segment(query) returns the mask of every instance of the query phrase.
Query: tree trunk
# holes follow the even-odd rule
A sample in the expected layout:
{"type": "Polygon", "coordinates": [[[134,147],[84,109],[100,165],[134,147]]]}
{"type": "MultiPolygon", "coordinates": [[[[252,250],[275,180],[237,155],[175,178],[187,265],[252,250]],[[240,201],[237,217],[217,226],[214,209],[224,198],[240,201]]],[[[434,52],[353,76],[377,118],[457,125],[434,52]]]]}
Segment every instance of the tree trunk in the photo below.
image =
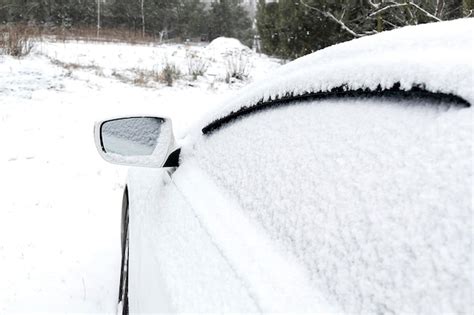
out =
{"type": "Polygon", "coordinates": [[[97,0],[97,37],[101,36],[100,35],[101,22],[100,18],[101,14],[100,13],[101,8],[100,1],[102,0],[97,0]]]}
{"type": "Polygon", "coordinates": [[[383,24],[382,17],[381,15],[377,15],[377,32],[379,32],[379,33],[383,31],[383,24]]]}
{"type": "Polygon", "coordinates": [[[144,7],[144,0],[141,0],[141,10],[142,26],[142,36],[144,39],[146,30],[145,26],[145,22],[144,7]]]}

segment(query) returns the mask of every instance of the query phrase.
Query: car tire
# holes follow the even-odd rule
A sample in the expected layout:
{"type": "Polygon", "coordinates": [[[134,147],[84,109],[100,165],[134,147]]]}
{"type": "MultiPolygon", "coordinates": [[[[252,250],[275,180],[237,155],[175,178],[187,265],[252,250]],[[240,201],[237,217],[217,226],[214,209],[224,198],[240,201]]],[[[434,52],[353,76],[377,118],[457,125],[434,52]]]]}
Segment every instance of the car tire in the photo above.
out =
{"type": "Polygon", "coordinates": [[[129,315],[128,287],[128,278],[129,256],[129,239],[128,235],[129,227],[129,216],[128,211],[129,207],[128,198],[128,191],[127,186],[124,192],[122,206],[122,212],[121,235],[121,247],[122,251],[121,266],[120,285],[119,289],[118,306],[117,314],[122,315],[129,315]]]}

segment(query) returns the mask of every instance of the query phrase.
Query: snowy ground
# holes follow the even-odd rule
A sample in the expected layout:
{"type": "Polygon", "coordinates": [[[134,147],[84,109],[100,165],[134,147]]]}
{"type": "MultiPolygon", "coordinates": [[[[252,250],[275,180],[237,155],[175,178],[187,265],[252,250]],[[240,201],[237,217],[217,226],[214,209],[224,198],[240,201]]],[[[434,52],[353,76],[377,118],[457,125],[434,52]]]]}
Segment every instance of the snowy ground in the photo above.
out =
{"type": "Polygon", "coordinates": [[[47,41],[37,44],[33,55],[20,60],[0,55],[0,139],[2,146],[0,152],[1,196],[0,219],[0,313],[115,313],[119,274],[119,245],[121,196],[127,168],[110,165],[100,159],[93,142],[92,129],[94,121],[106,117],[128,114],[152,114],[172,117],[178,138],[207,111],[217,107],[225,96],[280,65],[277,61],[244,49],[231,40],[221,40],[208,47],[201,45],[134,46],[122,44],[56,43],[47,41]],[[250,76],[247,82],[225,83],[226,65],[231,58],[245,61],[250,76]],[[170,88],[152,80],[150,74],[159,73],[165,63],[174,63],[184,76],[170,88]],[[204,60],[209,66],[205,76],[193,81],[186,68],[191,59],[200,62],[204,60]]]}

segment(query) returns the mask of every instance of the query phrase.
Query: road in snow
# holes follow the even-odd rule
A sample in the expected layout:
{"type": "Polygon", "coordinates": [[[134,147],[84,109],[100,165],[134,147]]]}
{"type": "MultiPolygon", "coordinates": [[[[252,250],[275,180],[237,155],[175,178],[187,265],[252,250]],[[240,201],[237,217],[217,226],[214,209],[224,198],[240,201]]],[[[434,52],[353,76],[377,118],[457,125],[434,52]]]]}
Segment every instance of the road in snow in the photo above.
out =
{"type": "MultiPolygon", "coordinates": [[[[130,46],[121,44],[55,43],[46,42],[38,44],[33,55],[21,60],[0,56],[0,198],[0,314],[40,312],[115,313],[119,277],[120,251],[119,247],[121,198],[126,174],[126,168],[109,164],[101,160],[95,149],[92,132],[94,121],[106,117],[130,114],[164,115],[172,118],[177,136],[181,137],[187,128],[207,111],[219,105],[219,101],[244,84],[240,83],[229,85],[223,82],[225,62],[222,52],[226,50],[226,45],[236,48],[235,41],[223,41],[209,48],[178,45],[162,46],[130,46]],[[166,60],[174,61],[185,73],[190,48],[210,62],[208,75],[193,82],[181,81],[171,88],[155,83],[148,87],[142,87],[122,82],[113,74],[117,72],[125,74],[133,67],[152,71],[166,60]],[[66,63],[94,66],[89,68],[63,67],[66,63]]],[[[278,66],[277,61],[248,52],[252,78],[256,78],[278,66]]]]}

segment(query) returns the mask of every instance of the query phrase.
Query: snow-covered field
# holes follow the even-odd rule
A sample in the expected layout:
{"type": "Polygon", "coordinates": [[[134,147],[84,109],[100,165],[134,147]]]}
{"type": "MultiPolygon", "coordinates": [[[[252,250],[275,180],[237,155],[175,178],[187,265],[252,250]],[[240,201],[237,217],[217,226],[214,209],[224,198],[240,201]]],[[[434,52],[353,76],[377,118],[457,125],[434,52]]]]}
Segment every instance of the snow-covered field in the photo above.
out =
{"type": "Polygon", "coordinates": [[[126,168],[108,164],[101,160],[95,149],[92,133],[93,122],[106,117],[131,114],[146,114],[172,117],[177,138],[184,136],[187,129],[206,112],[220,106],[223,99],[246,84],[279,66],[279,62],[262,55],[257,55],[230,39],[221,39],[207,47],[203,45],[175,45],[147,46],[74,42],[60,43],[45,41],[37,44],[33,54],[20,60],[0,55],[0,139],[2,146],[0,153],[0,313],[115,313],[119,276],[120,252],[120,218],[121,200],[126,168]],[[183,77],[170,88],[150,78],[161,70],[165,63],[176,65],[183,77]],[[226,83],[226,68],[229,62],[243,61],[250,77],[244,82],[226,83]],[[195,60],[208,64],[206,75],[195,80],[188,73],[188,63],[195,60]]]}

